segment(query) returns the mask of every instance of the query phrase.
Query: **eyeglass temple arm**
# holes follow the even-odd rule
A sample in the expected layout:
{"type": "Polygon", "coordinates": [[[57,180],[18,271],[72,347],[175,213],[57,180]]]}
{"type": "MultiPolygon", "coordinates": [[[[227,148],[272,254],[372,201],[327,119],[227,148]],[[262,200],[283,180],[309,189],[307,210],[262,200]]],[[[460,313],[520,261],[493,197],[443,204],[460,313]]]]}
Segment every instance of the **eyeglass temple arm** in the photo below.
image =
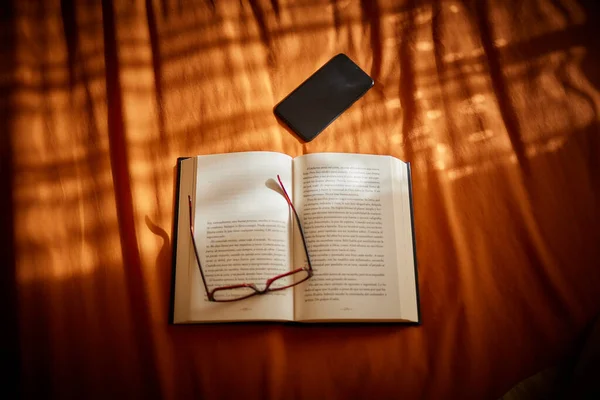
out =
{"type": "Polygon", "coordinates": [[[312,271],[312,265],[310,259],[309,253],[307,247],[306,241],[301,223],[299,217],[293,204],[283,184],[279,175],[277,175],[277,178],[281,187],[283,191],[284,197],[285,197],[293,212],[300,233],[306,256],[309,270],[312,271]]]}
{"type": "Polygon", "coordinates": [[[212,296],[208,288],[201,264],[199,254],[194,236],[194,231],[192,215],[192,203],[191,196],[188,196],[189,210],[190,230],[192,242],[196,257],[203,284],[207,294],[210,301],[212,296]]]}

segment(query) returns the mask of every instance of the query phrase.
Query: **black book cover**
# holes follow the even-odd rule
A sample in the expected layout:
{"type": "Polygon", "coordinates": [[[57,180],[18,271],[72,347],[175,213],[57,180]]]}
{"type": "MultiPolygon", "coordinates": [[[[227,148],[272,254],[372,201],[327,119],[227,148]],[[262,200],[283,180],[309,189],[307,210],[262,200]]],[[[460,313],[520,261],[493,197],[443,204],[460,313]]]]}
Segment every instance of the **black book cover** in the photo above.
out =
{"type": "Polygon", "coordinates": [[[421,324],[421,308],[419,288],[418,270],[417,263],[416,240],[414,222],[413,190],[412,183],[412,172],[410,162],[407,165],[408,174],[409,196],[409,201],[411,221],[411,228],[413,251],[414,267],[415,285],[416,295],[417,309],[417,313],[418,319],[416,324],[419,325],[421,324]]]}
{"type": "Polygon", "coordinates": [[[172,242],[171,240],[172,258],[171,285],[170,290],[169,319],[168,318],[169,324],[173,324],[175,300],[175,281],[176,269],[177,251],[179,206],[180,198],[181,172],[181,162],[189,157],[181,157],[177,159],[176,174],[175,197],[173,208],[173,213],[174,217],[173,221],[172,242]]]}

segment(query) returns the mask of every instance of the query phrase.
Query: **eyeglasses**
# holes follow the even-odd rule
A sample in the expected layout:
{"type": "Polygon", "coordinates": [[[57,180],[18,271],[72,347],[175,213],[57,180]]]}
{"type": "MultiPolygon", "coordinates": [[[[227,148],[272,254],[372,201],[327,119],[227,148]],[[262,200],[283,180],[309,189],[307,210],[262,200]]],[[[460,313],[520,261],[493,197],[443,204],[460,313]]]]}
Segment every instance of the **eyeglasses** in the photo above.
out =
{"type": "Polygon", "coordinates": [[[209,291],[204,272],[202,268],[196,242],[194,236],[194,230],[192,218],[192,203],[191,196],[188,196],[189,208],[190,231],[196,258],[203,284],[210,302],[229,302],[241,300],[257,295],[262,295],[271,292],[283,290],[301,284],[313,276],[313,271],[308,251],[304,234],[299,217],[287,193],[279,175],[277,175],[278,182],[283,192],[285,198],[293,212],[295,219],[302,241],[306,256],[307,263],[308,267],[297,268],[289,272],[275,276],[267,280],[264,290],[259,290],[254,283],[242,283],[234,285],[217,287],[209,291]]]}

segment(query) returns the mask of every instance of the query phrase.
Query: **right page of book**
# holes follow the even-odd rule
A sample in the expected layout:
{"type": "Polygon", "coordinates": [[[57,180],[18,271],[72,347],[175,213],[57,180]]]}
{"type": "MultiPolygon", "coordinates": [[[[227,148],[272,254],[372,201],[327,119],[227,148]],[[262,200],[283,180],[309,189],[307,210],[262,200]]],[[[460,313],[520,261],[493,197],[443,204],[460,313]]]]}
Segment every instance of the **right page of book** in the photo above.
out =
{"type": "MultiPolygon", "coordinates": [[[[406,236],[410,232],[410,215],[406,164],[389,156],[330,153],[319,153],[294,158],[294,203],[300,215],[315,276],[295,289],[295,321],[417,321],[414,270],[412,259],[412,235],[406,236]]],[[[299,236],[295,234],[294,255],[296,265],[303,265],[305,256],[299,236]]]]}

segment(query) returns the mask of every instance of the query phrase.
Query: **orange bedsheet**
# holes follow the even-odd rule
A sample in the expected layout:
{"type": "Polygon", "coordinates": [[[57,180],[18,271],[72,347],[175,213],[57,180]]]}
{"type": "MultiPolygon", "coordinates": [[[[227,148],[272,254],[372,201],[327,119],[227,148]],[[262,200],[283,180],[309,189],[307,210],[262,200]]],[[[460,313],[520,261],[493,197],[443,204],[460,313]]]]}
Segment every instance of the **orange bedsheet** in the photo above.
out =
{"type": "Polygon", "coordinates": [[[2,45],[0,117],[3,305],[7,308],[2,340],[11,368],[11,382],[26,396],[82,397],[243,398],[496,398],[520,380],[565,356],[600,309],[599,47],[594,2],[569,0],[504,1],[206,0],[92,2],[71,0],[34,2],[12,1],[2,7],[2,45]],[[247,150],[273,150],[295,155],[326,151],[389,154],[412,163],[422,319],[421,327],[379,326],[293,326],[273,324],[218,326],[171,326],[167,325],[171,264],[171,237],[176,157],[247,150]],[[326,60],[344,51],[375,79],[375,87],[314,141],[305,145],[276,122],[271,108],[326,60]]]}

